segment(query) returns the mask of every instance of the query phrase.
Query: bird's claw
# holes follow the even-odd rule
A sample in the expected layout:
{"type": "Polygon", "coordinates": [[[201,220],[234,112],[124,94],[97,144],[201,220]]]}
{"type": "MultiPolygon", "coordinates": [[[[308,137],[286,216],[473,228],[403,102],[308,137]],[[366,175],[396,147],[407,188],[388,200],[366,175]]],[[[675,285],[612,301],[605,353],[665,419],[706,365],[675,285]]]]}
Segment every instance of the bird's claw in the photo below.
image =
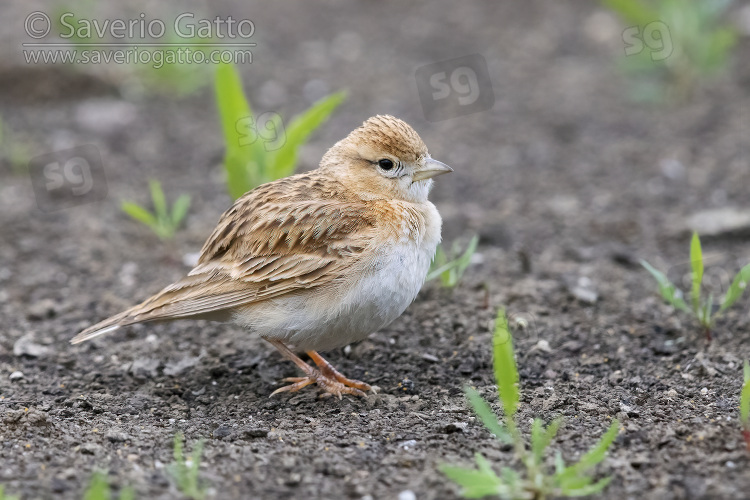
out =
{"type": "Polygon", "coordinates": [[[292,384],[279,388],[272,392],[271,396],[281,392],[296,392],[309,385],[315,383],[321,387],[326,393],[342,399],[343,394],[368,397],[365,391],[375,391],[370,385],[360,381],[350,379],[340,376],[342,380],[338,380],[338,377],[331,377],[316,371],[313,375],[305,377],[288,377],[282,380],[288,382],[292,382],[292,384]]]}

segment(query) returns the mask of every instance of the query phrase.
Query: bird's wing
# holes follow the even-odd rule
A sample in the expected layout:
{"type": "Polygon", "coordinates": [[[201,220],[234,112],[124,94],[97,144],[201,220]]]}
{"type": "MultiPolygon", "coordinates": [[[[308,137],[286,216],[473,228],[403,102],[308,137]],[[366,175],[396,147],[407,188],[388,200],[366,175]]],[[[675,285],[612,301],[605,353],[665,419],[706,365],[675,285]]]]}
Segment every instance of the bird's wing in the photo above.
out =
{"type": "Polygon", "coordinates": [[[322,192],[320,187],[303,192],[283,180],[262,186],[239,199],[221,218],[217,227],[204,245],[197,265],[188,275],[137,306],[85,330],[72,340],[77,343],[125,325],[142,322],[204,316],[301,290],[328,285],[337,280],[347,279],[360,254],[373,244],[376,221],[371,205],[366,207],[361,201],[346,201],[335,198],[335,193],[322,192]]]}

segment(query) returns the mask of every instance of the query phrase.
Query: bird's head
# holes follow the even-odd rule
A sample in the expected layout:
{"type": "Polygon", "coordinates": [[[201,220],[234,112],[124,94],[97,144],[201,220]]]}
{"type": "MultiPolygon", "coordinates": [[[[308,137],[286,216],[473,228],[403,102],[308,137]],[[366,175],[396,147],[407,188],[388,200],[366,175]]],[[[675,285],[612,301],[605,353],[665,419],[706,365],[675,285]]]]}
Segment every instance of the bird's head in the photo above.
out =
{"type": "Polygon", "coordinates": [[[431,158],[424,143],[415,130],[404,121],[388,115],[378,115],[369,119],[343,139],[334,145],[323,157],[321,167],[330,171],[340,181],[352,185],[362,196],[376,198],[401,199],[414,202],[425,201],[432,185],[432,177],[454,171],[448,166],[431,158]]]}

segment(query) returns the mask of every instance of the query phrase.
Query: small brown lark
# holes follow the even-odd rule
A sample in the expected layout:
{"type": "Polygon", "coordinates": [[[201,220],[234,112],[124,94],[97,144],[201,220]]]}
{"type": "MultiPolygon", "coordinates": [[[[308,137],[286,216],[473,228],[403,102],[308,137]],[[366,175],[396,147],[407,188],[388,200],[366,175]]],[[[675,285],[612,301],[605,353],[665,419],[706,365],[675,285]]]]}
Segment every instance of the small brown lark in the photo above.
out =
{"type": "Polygon", "coordinates": [[[284,379],[292,383],[273,392],[296,391],[314,382],[332,395],[364,395],[371,385],[346,378],[317,353],[358,341],[399,317],[420,291],[441,236],[441,219],[434,205],[427,198],[435,176],[453,171],[449,166],[432,159],[419,135],[408,124],[391,116],[374,116],[329,149],[316,170],[267,183],[245,194],[225,213],[203,247],[198,263],[186,276],[140,304],[84,330],[70,341],[75,344],[135,323],[184,319],[206,319],[236,323],[259,335],[297,365],[307,376],[284,379]],[[297,356],[290,347],[306,352],[318,368],[312,367],[297,356]]]}

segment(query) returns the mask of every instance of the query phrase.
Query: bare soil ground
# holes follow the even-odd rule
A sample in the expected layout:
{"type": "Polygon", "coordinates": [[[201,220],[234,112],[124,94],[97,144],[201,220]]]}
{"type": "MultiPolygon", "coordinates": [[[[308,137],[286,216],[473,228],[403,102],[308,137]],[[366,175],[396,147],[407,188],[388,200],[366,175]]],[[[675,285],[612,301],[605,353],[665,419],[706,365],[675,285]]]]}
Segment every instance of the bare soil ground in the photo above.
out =
{"type": "MultiPolygon", "coordinates": [[[[291,116],[309,106],[303,88],[348,89],[349,99],[301,152],[301,169],[314,168],[325,149],[372,114],[389,113],[405,119],[421,133],[433,156],[455,167],[455,174],[439,178],[432,197],[443,215],[445,239],[479,233],[480,257],[453,292],[430,282],[401,319],[352,348],[329,353],[329,359],[345,374],[381,386],[382,393],[367,398],[319,399],[315,389],[269,398],[282,378],[298,374],[271,346],[233,326],[186,322],[140,326],[72,348],[67,340],[82,328],[139,301],[187,272],[181,256],[198,250],[229,202],[221,174],[222,144],[210,87],[182,100],[155,95],[125,96],[97,72],[24,65],[17,62],[23,19],[34,5],[2,5],[18,34],[4,26],[0,113],[9,127],[29,133],[37,145],[33,155],[78,144],[95,144],[102,154],[109,194],[105,200],[47,214],[38,210],[28,174],[0,170],[0,484],[25,498],[79,498],[93,469],[107,469],[113,486],[134,485],[140,498],[180,498],[164,467],[171,461],[172,437],[181,430],[190,442],[206,439],[201,473],[216,498],[394,498],[409,489],[421,500],[457,498],[458,492],[436,469],[443,462],[468,463],[477,450],[499,465],[511,462],[512,452],[496,442],[469,411],[462,390],[467,383],[494,399],[489,324],[500,305],[529,324],[515,333],[522,392],[521,422],[565,416],[556,448],[571,461],[597,440],[612,418],[620,419],[623,428],[600,472],[614,477],[602,498],[750,498],[750,454],[744,450],[737,419],[742,360],[750,358],[748,297],[718,321],[710,345],[694,323],[661,303],[639,257],[678,274],[688,255],[687,217],[700,210],[723,207],[750,209],[748,41],[742,40],[730,74],[682,105],[637,105],[627,100],[628,84],[613,67],[623,50],[620,31],[598,33],[603,13],[594,2],[431,2],[426,4],[294,1],[274,4],[213,2],[208,14],[251,18],[257,27],[254,61],[242,70],[248,95],[256,108],[291,116]],[[492,110],[432,123],[425,120],[413,76],[418,66],[477,52],[486,58],[497,102],[492,110]],[[161,179],[171,200],[183,191],[194,197],[189,217],[173,244],[164,244],[119,211],[123,198],[147,204],[146,180],[161,179]],[[573,292],[578,284],[597,294],[592,302],[573,292]]],[[[748,234],[732,233],[704,239],[704,250],[733,273],[750,258],[748,234]]]]}

